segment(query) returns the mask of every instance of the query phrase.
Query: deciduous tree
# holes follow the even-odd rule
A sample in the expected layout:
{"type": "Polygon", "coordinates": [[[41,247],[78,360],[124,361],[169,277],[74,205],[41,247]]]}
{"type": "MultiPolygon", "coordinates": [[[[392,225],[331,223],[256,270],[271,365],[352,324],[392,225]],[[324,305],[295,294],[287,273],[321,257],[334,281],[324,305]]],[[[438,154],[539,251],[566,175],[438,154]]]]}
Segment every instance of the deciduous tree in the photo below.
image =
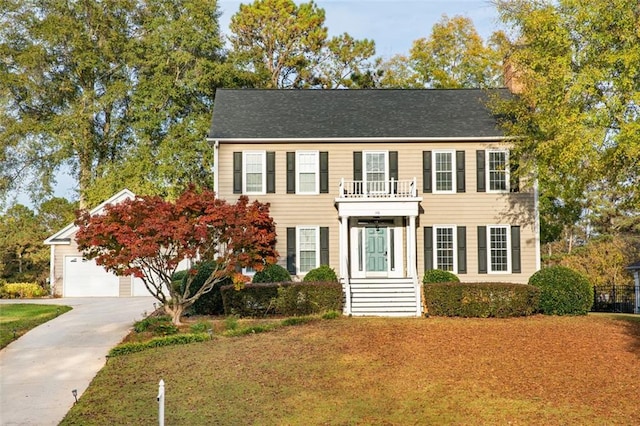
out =
{"type": "Polygon", "coordinates": [[[193,304],[201,295],[210,291],[216,283],[230,276],[236,277],[236,268],[249,267],[260,270],[266,265],[275,263],[277,254],[275,250],[275,226],[269,214],[269,206],[256,201],[249,203],[248,198],[242,195],[234,205],[217,198],[213,192],[206,190],[199,192],[190,187],[173,202],[169,202],[157,196],[135,198],[116,205],[107,206],[103,214],[91,216],[85,211],[76,222],[80,227],[75,237],[79,247],[88,258],[96,258],[96,263],[119,275],[133,275],[141,279],[151,294],[162,303],[167,313],[171,315],[174,323],[179,324],[184,310],[193,304]],[[190,295],[190,286],[196,271],[192,268],[183,289],[171,286],[171,277],[183,259],[197,259],[214,260],[216,267],[201,288],[190,295]]]}
{"type": "Polygon", "coordinates": [[[522,137],[516,148],[534,161],[543,197],[561,200],[563,204],[571,205],[577,203],[599,221],[600,234],[616,233],[617,224],[638,216],[640,203],[640,70],[640,11],[637,0],[595,0],[588,2],[576,0],[542,1],[536,0],[497,1],[500,16],[511,28],[508,61],[515,71],[522,89],[519,95],[496,110],[511,118],[504,125],[508,133],[522,137]],[[621,220],[611,220],[610,212],[618,212],[621,220]]]}

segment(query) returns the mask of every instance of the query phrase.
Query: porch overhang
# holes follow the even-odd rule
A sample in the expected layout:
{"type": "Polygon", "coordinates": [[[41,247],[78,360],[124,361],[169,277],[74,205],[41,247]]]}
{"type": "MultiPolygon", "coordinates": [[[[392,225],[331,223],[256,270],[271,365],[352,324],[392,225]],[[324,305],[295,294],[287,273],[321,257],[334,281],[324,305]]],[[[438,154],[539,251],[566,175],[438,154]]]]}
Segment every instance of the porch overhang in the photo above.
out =
{"type": "Polygon", "coordinates": [[[337,207],[339,217],[386,217],[411,216],[416,217],[419,213],[419,206],[422,201],[422,197],[412,197],[399,199],[389,198],[361,199],[354,199],[336,198],[335,203],[337,207]]]}

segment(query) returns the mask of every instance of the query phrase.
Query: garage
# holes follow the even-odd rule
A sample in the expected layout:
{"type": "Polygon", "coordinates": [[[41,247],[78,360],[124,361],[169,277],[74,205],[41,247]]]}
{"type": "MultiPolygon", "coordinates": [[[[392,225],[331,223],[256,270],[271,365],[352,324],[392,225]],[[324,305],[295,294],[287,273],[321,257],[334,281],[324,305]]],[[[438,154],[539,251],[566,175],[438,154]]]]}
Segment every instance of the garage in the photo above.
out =
{"type": "Polygon", "coordinates": [[[64,276],[63,293],[65,297],[119,297],[119,278],[115,275],[104,270],[105,269],[97,265],[94,260],[87,260],[80,256],[65,256],[63,276],[64,276]]]}

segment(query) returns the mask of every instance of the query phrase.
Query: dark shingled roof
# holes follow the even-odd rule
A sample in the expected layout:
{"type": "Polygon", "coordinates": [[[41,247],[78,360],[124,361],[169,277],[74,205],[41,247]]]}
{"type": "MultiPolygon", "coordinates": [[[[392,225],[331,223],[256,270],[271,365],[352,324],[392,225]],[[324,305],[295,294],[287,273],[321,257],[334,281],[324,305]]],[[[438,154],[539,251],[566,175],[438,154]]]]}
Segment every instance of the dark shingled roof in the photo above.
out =
{"type": "Polygon", "coordinates": [[[436,138],[499,137],[503,136],[486,104],[492,93],[502,96],[508,96],[507,89],[484,90],[480,89],[396,90],[389,89],[373,90],[278,90],[220,89],[216,92],[212,123],[208,137],[212,139],[263,139],[280,138],[284,139],[303,138],[319,139],[324,138],[436,138]]]}

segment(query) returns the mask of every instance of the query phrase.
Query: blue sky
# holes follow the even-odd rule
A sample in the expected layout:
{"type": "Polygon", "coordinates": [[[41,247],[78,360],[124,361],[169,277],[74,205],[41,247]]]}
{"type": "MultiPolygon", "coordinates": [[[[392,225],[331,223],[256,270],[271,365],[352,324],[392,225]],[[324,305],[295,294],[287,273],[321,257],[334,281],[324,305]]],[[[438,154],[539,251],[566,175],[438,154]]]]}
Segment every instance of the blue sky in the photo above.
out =
{"type": "MultiPolygon", "coordinates": [[[[420,38],[429,36],[432,26],[445,14],[449,16],[461,15],[471,18],[481,36],[486,40],[494,30],[500,27],[496,10],[491,0],[315,0],[316,4],[325,10],[325,23],[331,36],[346,32],[358,39],[366,38],[375,40],[377,55],[387,58],[396,54],[407,54],[413,41],[420,38]]],[[[253,0],[238,1],[234,0],[220,0],[219,5],[222,13],[220,24],[222,31],[228,33],[228,27],[231,16],[239,10],[240,3],[252,3],[253,0]]]]}
{"type": "MultiPolygon", "coordinates": [[[[471,18],[480,35],[486,40],[492,32],[500,27],[496,10],[491,0],[316,0],[316,4],[325,10],[325,23],[331,36],[346,32],[358,39],[369,38],[376,42],[376,55],[388,58],[396,54],[407,54],[415,39],[429,36],[432,26],[445,14],[449,16],[461,15],[471,18]]],[[[252,3],[254,0],[219,0],[221,13],[220,24],[223,33],[228,34],[228,26],[232,15],[238,11],[241,3],[252,3]]],[[[55,194],[72,200],[76,197],[74,180],[67,174],[59,173],[55,194]]],[[[26,196],[18,196],[19,202],[31,205],[26,196]]]]}

